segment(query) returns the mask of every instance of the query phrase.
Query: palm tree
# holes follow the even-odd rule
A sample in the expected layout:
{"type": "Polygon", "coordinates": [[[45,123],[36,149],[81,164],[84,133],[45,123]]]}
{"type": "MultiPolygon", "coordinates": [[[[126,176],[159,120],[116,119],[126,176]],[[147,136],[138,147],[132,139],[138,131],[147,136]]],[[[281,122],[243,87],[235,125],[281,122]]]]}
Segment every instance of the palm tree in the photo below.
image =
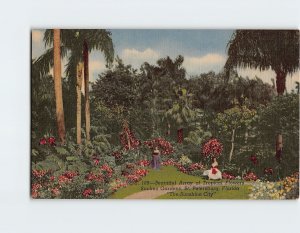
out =
{"type": "MultiPolygon", "coordinates": [[[[78,30],[72,29],[67,29],[65,30],[61,30],[61,48],[62,52],[60,56],[65,57],[68,55],[68,62],[66,66],[66,76],[73,80],[77,80],[74,83],[76,87],[76,99],[79,101],[78,95],[81,94],[81,86],[78,86],[78,81],[81,77],[80,72],[84,69],[85,97],[85,107],[86,133],[87,141],[90,141],[90,115],[89,92],[89,66],[88,55],[93,50],[99,50],[103,52],[107,63],[110,64],[113,62],[114,50],[110,31],[99,29],[89,30],[91,29],[82,29],[78,30]],[[78,69],[78,64],[83,62],[83,67],[78,69]],[[80,88],[80,92],[78,92],[78,88],[80,88]]],[[[50,55],[54,48],[50,48],[34,62],[39,69],[41,74],[47,74],[53,65],[53,60],[50,55]]],[[[45,45],[48,47],[53,40],[53,35],[52,30],[46,30],[44,36],[45,45]]],[[[76,120],[77,134],[77,139],[81,138],[81,125],[78,131],[78,123],[79,119],[76,120]]],[[[76,116],[79,110],[77,101],[76,107],[77,105],[76,116]]]]}
{"type": "Polygon", "coordinates": [[[62,93],[61,72],[61,58],[60,37],[60,30],[58,29],[53,29],[53,50],[54,70],[54,85],[55,95],[56,111],[56,115],[58,134],[59,139],[62,144],[66,143],[65,142],[65,130],[64,115],[63,102],[62,93]]]}
{"type": "Polygon", "coordinates": [[[82,87],[83,65],[82,61],[77,64],[76,71],[77,74],[76,91],[77,102],[76,107],[76,134],[77,144],[81,145],[81,91],[82,87]]]}
{"type": "Polygon", "coordinates": [[[228,58],[224,68],[228,73],[233,67],[250,68],[265,70],[272,69],[276,74],[276,86],[278,95],[282,95],[284,93],[285,89],[286,76],[295,72],[299,67],[299,30],[236,30],[228,44],[228,58]]]}
{"type": "Polygon", "coordinates": [[[173,121],[177,126],[177,141],[178,143],[182,143],[184,138],[183,133],[183,127],[193,120],[195,116],[195,111],[190,108],[191,103],[191,99],[192,95],[187,93],[187,91],[185,88],[181,88],[176,91],[178,97],[178,101],[174,102],[172,108],[171,108],[165,112],[164,116],[168,119],[168,122],[173,121]]]}
{"type": "Polygon", "coordinates": [[[89,53],[93,50],[99,50],[104,53],[105,58],[107,63],[110,64],[113,62],[114,56],[114,50],[110,32],[106,30],[80,30],[81,38],[83,41],[83,48],[82,46],[83,52],[84,71],[85,103],[85,116],[86,136],[86,140],[90,142],[90,109],[89,88],[89,53]]]}

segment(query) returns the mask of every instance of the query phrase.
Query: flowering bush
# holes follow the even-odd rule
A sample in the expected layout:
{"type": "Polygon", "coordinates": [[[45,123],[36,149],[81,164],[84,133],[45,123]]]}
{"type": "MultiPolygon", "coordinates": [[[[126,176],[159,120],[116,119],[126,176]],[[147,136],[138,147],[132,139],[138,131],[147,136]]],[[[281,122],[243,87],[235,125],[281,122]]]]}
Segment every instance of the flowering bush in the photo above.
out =
{"type": "Polygon", "coordinates": [[[115,160],[118,161],[122,160],[123,155],[122,154],[120,151],[116,151],[112,153],[112,156],[115,157],[115,160]]]}
{"type": "Polygon", "coordinates": [[[199,163],[193,163],[192,165],[191,163],[188,169],[189,171],[202,170],[204,169],[204,165],[199,163]]]}
{"type": "Polygon", "coordinates": [[[148,172],[149,171],[143,168],[139,168],[137,165],[130,163],[128,164],[127,164],[125,168],[122,172],[122,175],[126,178],[126,182],[129,183],[134,183],[139,181],[146,175],[147,175],[148,172]]]}
{"type": "Polygon", "coordinates": [[[143,167],[148,167],[150,165],[150,161],[148,160],[141,160],[136,163],[136,164],[143,167]]]}
{"type": "Polygon", "coordinates": [[[113,180],[109,185],[110,186],[109,188],[111,192],[114,192],[121,188],[125,187],[129,184],[127,182],[118,178],[118,179],[113,180]]]}
{"type": "Polygon", "coordinates": [[[256,181],[253,185],[253,187],[250,195],[249,196],[250,199],[295,199],[299,198],[299,173],[297,172],[292,175],[285,178],[281,181],[275,182],[271,182],[267,181],[267,182],[256,181]]]}
{"type": "Polygon", "coordinates": [[[122,145],[125,150],[129,150],[138,148],[140,144],[140,141],[135,138],[134,134],[129,128],[127,124],[125,124],[123,128],[123,130],[120,134],[120,141],[122,145]]]}
{"type": "Polygon", "coordinates": [[[161,165],[166,166],[174,166],[180,171],[187,174],[196,175],[202,175],[204,169],[204,165],[200,163],[192,163],[192,161],[186,156],[182,156],[183,158],[181,162],[177,162],[173,159],[169,159],[161,163],[161,165]],[[200,173],[200,174],[197,173],[201,172],[200,173]]]}
{"type": "Polygon", "coordinates": [[[253,172],[250,172],[246,173],[243,177],[244,180],[249,181],[256,181],[258,179],[257,174],[256,176],[253,172]]]}
{"type": "Polygon", "coordinates": [[[297,172],[287,177],[283,180],[283,189],[286,193],[286,199],[295,199],[299,198],[299,172],[297,172]]]}
{"type": "Polygon", "coordinates": [[[169,159],[167,160],[162,162],[161,165],[166,166],[175,166],[177,164],[174,159],[169,159]]]}
{"type": "Polygon", "coordinates": [[[266,182],[256,181],[253,185],[251,193],[249,194],[249,198],[252,199],[285,199],[285,194],[281,187],[281,184],[278,182],[266,182]]]}
{"type": "Polygon", "coordinates": [[[219,157],[221,154],[223,150],[223,145],[216,139],[210,139],[209,141],[205,143],[202,149],[202,153],[204,157],[208,157],[212,158],[215,157],[219,157]]]}
{"type": "Polygon", "coordinates": [[[174,151],[174,149],[170,142],[169,142],[163,138],[154,138],[154,139],[146,141],[143,143],[146,145],[151,149],[153,149],[157,146],[160,151],[162,155],[168,155],[173,153],[174,151]]]}
{"type": "Polygon", "coordinates": [[[235,176],[228,172],[224,172],[223,171],[222,176],[223,179],[227,179],[231,180],[237,178],[235,176]]]}
{"type": "Polygon", "coordinates": [[[49,144],[51,146],[55,146],[56,144],[56,139],[52,136],[48,137],[50,138],[45,137],[41,138],[39,142],[39,145],[44,145],[49,144]]]}

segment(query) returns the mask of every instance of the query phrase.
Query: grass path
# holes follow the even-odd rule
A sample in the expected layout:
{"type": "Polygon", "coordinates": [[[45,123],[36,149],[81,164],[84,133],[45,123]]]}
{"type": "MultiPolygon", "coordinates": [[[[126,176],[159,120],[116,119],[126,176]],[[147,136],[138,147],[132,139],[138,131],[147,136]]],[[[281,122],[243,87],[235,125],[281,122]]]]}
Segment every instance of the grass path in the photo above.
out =
{"type": "Polygon", "coordinates": [[[250,191],[251,185],[250,183],[233,182],[229,182],[225,180],[219,181],[211,181],[205,180],[199,177],[188,175],[178,171],[174,166],[167,166],[158,171],[156,170],[150,170],[147,176],[143,177],[143,179],[137,183],[118,190],[117,192],[113,194],[110,198],[115,199],[248,199],[248,195],[250,191]]]}

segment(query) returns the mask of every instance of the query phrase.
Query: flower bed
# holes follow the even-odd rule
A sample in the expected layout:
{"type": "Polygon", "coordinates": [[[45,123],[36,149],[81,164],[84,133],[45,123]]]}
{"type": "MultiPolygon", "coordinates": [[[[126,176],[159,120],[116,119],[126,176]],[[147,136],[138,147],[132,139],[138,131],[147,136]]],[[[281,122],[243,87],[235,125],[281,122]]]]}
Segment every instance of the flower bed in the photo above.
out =
{"type": "Polygon", "coordinates": [[[268,182],[270,181],[264,182],[263,182],[259,180],[255,181],[250,195],[249,193],[249,198],[252,199],[272,199],[276,200],[281,199],[297,199],[299,196],[299,173],[297,172],[290,176],[285,178],[281,181],[275,182],[268,182]]]}

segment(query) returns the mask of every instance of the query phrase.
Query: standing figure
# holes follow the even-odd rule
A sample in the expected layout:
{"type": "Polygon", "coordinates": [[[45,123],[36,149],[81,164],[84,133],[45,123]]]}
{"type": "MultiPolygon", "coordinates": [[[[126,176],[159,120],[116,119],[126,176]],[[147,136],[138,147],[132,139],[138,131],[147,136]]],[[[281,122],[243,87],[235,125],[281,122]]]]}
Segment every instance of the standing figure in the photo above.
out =
{"type": "Polygon", "coordinates": [[[213,158],[213,162],[211,166],[211,169],[209,170],[204,171],[203,175],[206,176],[208,176],[209,179],[213,179],[214,180],[218,179],[222,179],[222,174],[220,170],[218,168],[218,163],[215,157],[213,158]]]}
{"type": "Polygon", "coordinates": [[[160,152],[157,146],[156,147],[155,146],[152,154],[152,158],[151,165],[153,169],[160,169],[161,158],[160,157],[160,152]]]}

